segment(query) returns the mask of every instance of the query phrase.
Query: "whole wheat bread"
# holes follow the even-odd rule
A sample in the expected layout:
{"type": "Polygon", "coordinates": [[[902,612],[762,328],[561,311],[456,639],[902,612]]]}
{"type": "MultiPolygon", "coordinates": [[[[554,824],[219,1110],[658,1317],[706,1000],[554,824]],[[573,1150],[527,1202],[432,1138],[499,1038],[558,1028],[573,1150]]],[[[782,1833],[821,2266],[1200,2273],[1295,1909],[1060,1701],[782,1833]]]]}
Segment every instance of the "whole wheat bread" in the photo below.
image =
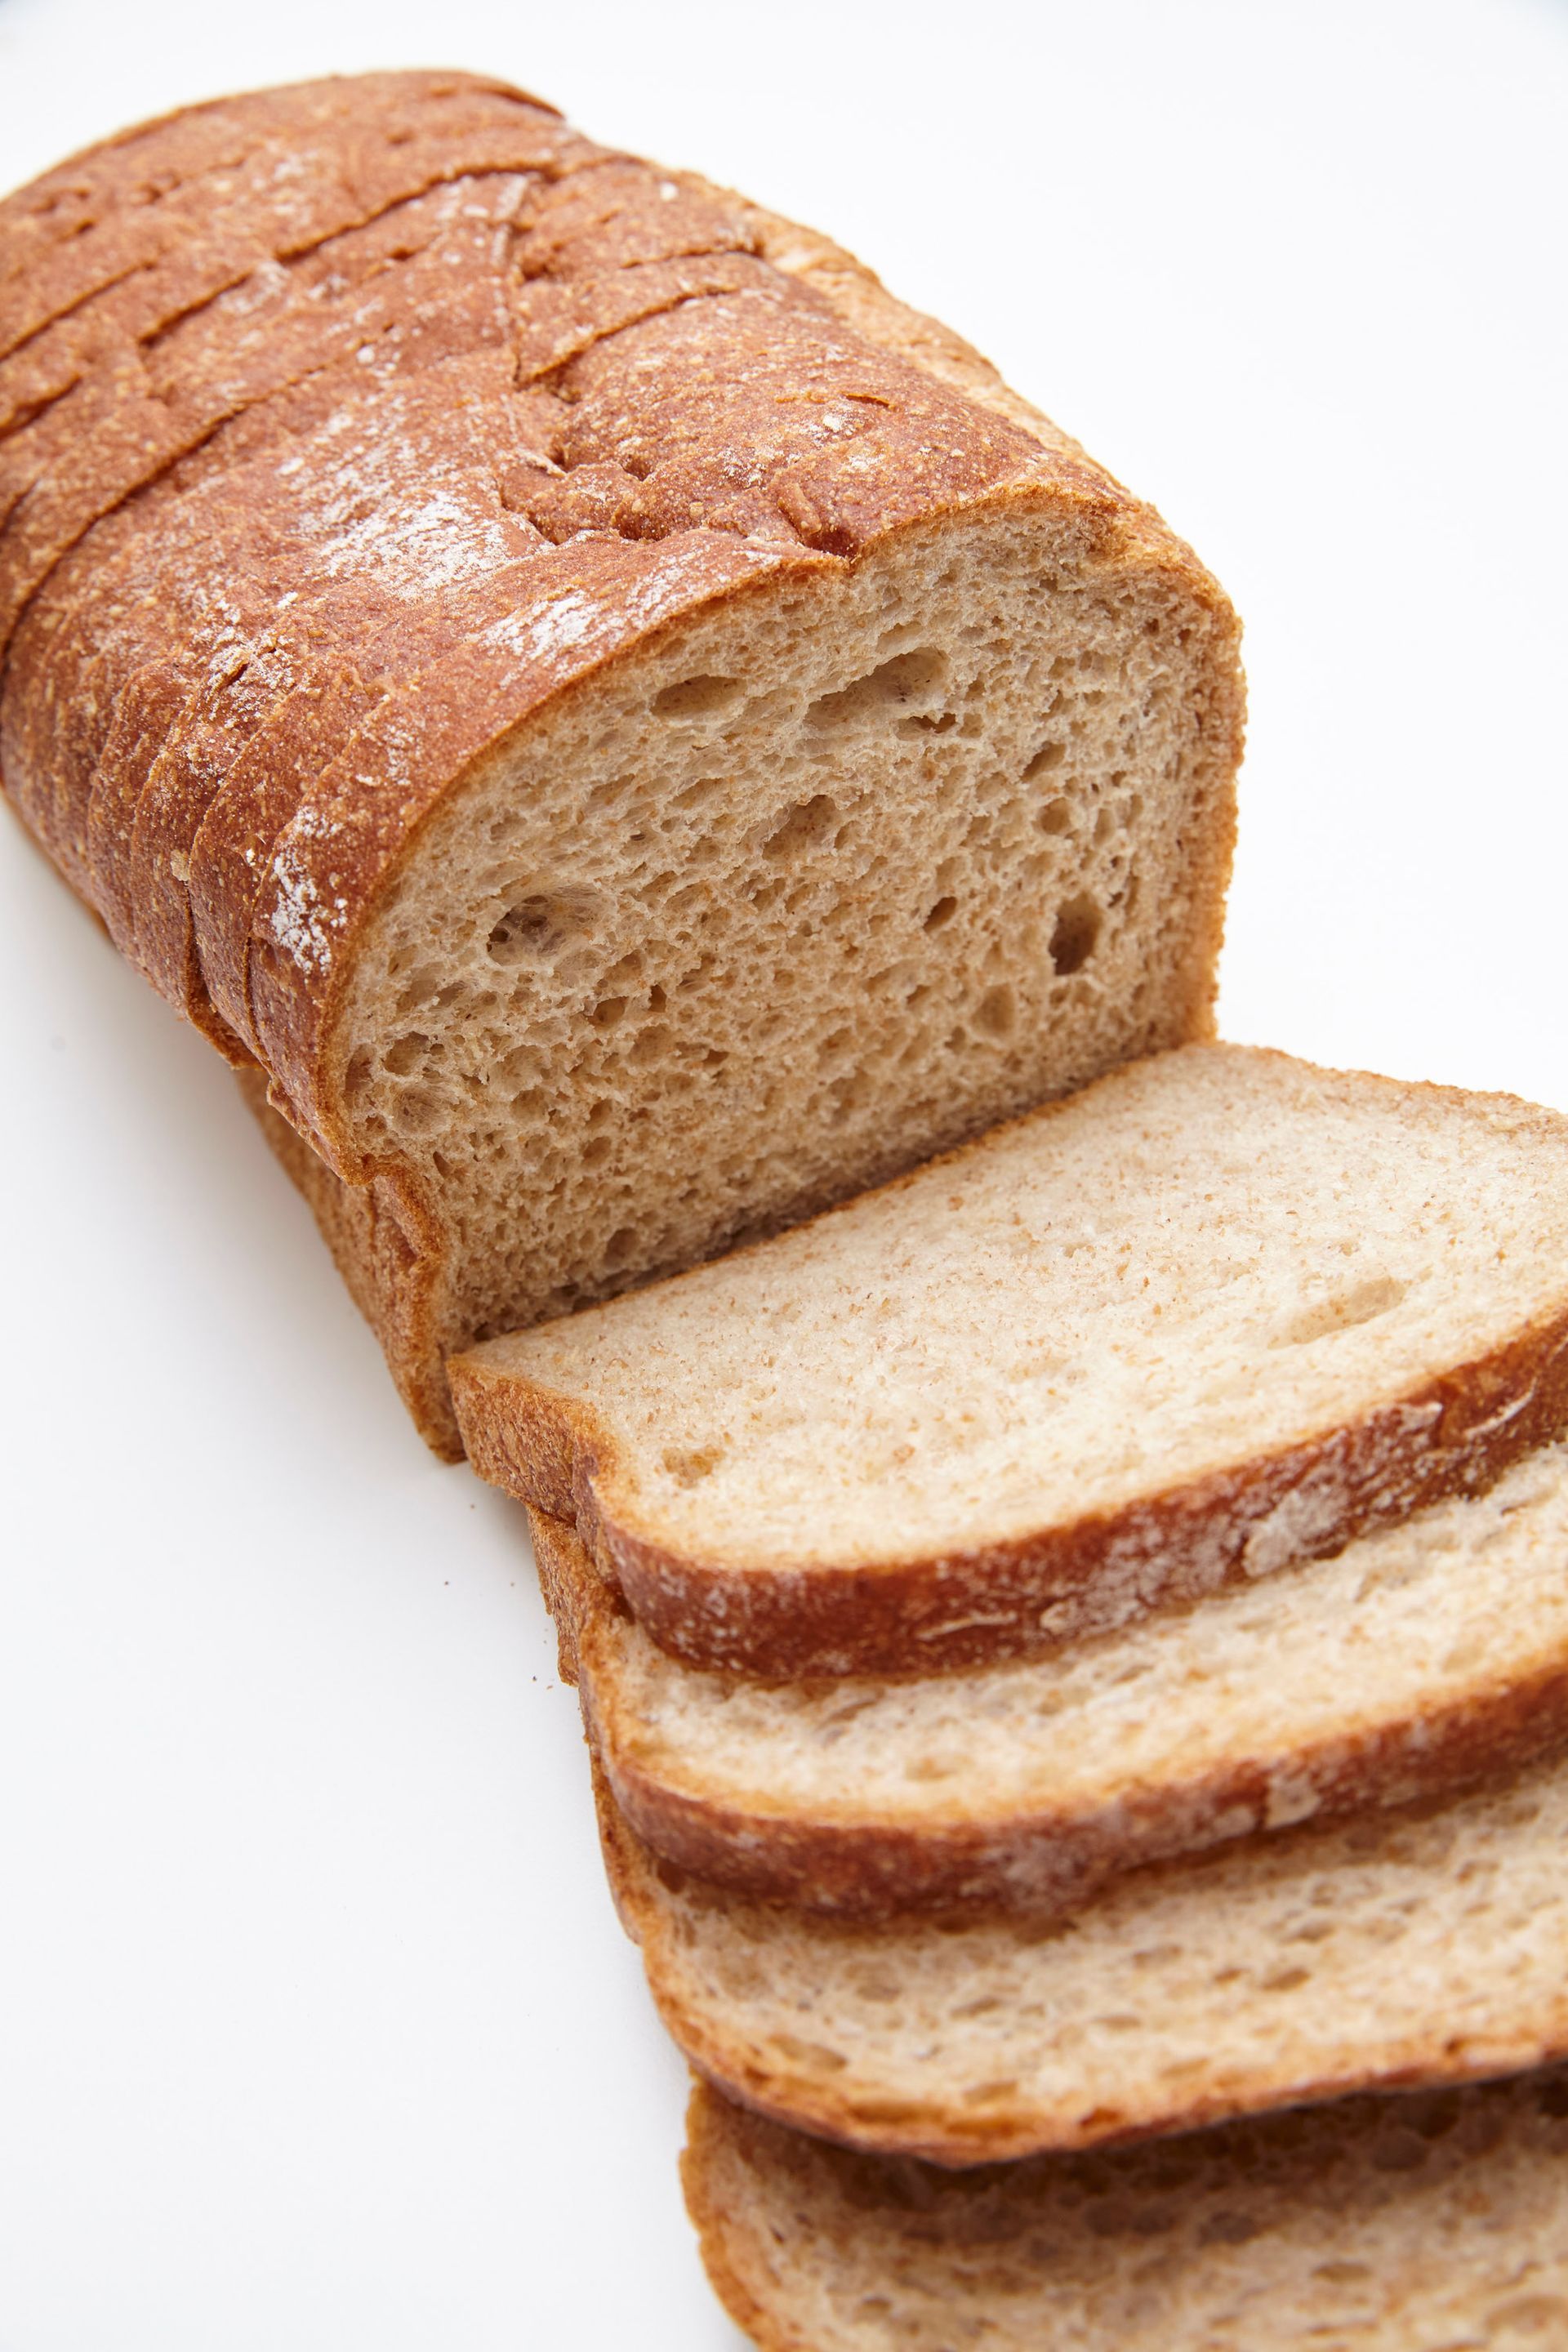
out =
{"type": "Polygon", "coordinates": [[[522,92],[460,74],[310,84],[196,108],[89,150],[0,205],[0,752],[16,811],[153,982],[239,1065],[317,1157],[287,1150],[429,1437],[457,1448],[442,1359],[469,1340],[566,1308],[810,1212],[1132,1055],[1208,1033],[1240,739],[1235,618],[1190,551],[945,330],[901,307],[842,251],[722,192],[592,144],[522,92]]]}
{"type": "Polygon", "coordinates": [[[1483,2078],[1568,2056],[1568,1891],[1562,1862],[1568,1833],[1568,1765],[1555,1760],[1447,1802],[1302,1826],[1124,1875],[1071,1916],[995,1911],[849,1924],[721,1892],[656,1860],[634,1835],[600,1782],[601,1824],[611,1882],[666,2024],[693,2063],[721,2087],[767,2115],[846,2143],[962,2165],[1184,2128],[1352,2090],[1483,2078]]]}
{"type": "Polygon", "coordinates": [[[711,2282],[737,2324],[770,2352],[1546,2352],[1568,2341],[1568,2074],[1549,2070],[1456,2092],[1358,2099],[1094,2158],[1053,2158],[958,2175],[838,2150],[763,2121],[699,2087],[689,2111],[683,2183],[711,2282]]]}
{"type": "Polygon", "coordinates": [[[1446,1495],[1473,1491],[1568,1419],[1568,1120],[1514,1100],[1337,1073],[1249,1048],[1195,1045],[1134,1066],[799,1230],[626,1299],[478,1349],[453,1366],[454,1394],[474,1465],[539,1509],[571,1517],[657,1642],[696,1664],[777,1675],[921,1670],[1025,1651],[1118,1627],[1152,1605],[1260,1578],[1446,1495]]]}
{"type": "Polygon", "coordinates": [[[536,1556],[594,1745],[620,1809],[663,1859],[731,1888],[845,1916],[967,1903],[1066,1907],[1119,1869],[1369,1802],[1402,1804],[1531,1758],[1568,1736],[1568,1447],[1557,1444],[1511,1467],[1484,1496],[1452,1500],[1352,1543],[1339,1555],[1046,1657],[917,1678],[764,1684],[686,1666],[658,1648],[563,1523],[531,1514],[536,1556]]]}

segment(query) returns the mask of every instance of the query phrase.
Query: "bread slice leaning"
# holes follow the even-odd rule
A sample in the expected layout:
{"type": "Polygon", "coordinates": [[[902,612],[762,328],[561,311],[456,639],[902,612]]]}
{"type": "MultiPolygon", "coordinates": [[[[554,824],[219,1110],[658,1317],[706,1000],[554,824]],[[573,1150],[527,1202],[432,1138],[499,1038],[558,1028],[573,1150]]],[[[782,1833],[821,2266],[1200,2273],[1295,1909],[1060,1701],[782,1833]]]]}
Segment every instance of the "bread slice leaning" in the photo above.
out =
{"type": "Polygon", "coordinates": [[[1180,2129],[1358,2089],[1440,2084],[1507,2073],[1568,2055],[1568,1891],[1562,1862],[1568,1833],[1568,1764],[1557,1759],[1438,1806],[1360,1813],[1126,1874],[1069,1916],[999,1911],[850,1924],[722,1893],[658,1861],[636,1838],[601,1785],[601,1827],[612,1886],[665,2022],[693,2064],[723,2090],[778,2119],[851,2145],[963,2165],[1180,2129]]]}
{"type": "Polygon", "coordinates": [[[1321,1070],[1275,1053],[1194,1045],[1130,1067],[801,1229],[629,1298],[476,1349],[451,1368],[468,1452],[484,1475],[579,1528],[657,1642],[692,1664],[775,1675],[916,1671],[1021,1653],[1119,1627],[1150,1606],[1265,1576],[1447,1495],[1475,1490],[1568,1420],[1568,1120],[1514,1100],[1321,1070]]]}
{"type": "Polygon", "coordinates": [[[963,2175],[844,2152],[763,2121],[700,2087],[690,2103],[682,2181],[711,2282],[734,2320],[764,2352],[941,2352],[983,2344],[991,2352],[1468,2352],[1568,2343],[1568,2074],[1549,2070],[1458,2092],[1357,2099],[1088,2159],[1055,2158],[963,2175]]]}
{"type": "Polygon", "coordinates": [[[1511,1467],[1484,1496],[1454,1499],[1352,1542],[1338,1556],[1047,1656],[905,1679],[765,1684],[687,1666],[658,1648],[565,1523],[530,1514],[541,1578],[575,1672],[590,1735],[620,1809],[660,1857],[730,1888],[844,1916],[977,1903],[1065,1907],[1119,1869],[1368,1802],[1402,1803],[1525,1760],[1568,1737],[1568,1446],[1554,1444],[1511,1467]]]}

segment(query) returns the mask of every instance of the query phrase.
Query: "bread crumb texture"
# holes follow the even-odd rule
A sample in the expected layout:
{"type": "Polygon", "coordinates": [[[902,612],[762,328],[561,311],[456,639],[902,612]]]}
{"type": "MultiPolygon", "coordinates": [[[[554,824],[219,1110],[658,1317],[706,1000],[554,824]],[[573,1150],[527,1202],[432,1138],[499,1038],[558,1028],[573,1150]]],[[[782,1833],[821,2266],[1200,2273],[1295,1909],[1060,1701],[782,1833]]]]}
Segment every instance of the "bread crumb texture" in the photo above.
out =
{"type": "Polygon", "coordinates": [[[946,331],[897,305],[847,255],[722,193],[595,145],[520,91],[460,75],[405,74],[309,85],[194,108],[78,156],[0,204],[0,754],[16,810],[134,962],[237,1064],[254,1064],[328,1172],[299,1171],[429,1435],[457,1444],[440,1361],[453,1348],[600,1297],[799,1216],[1131,1055],[1206,1031],[1230,845],[1241,709],[1234,617],[1189,551],[946,331]]]}
{"type": "Polygon", "coordinates": [[[689,2113],[682,2177],[711,2280],[736,2321],[768,2352],[1545,2352],[1568,2341],[1568,2076],[1547,2069],[1512,2081],[1436,2093],[1350,2100],[1121,2151],[945,2174],[912,2161],[854,2156],[766,2123],[699,2088],[689,2113]]]}

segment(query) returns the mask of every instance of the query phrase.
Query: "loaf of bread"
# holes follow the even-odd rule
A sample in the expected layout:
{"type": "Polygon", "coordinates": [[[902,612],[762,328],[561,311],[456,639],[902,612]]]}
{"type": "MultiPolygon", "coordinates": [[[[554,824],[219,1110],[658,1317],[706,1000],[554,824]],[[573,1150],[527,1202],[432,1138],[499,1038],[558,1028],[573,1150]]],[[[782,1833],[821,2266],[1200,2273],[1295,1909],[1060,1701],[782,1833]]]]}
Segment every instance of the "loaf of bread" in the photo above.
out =
{"type": "Polygon", "coordinates": [[[1309,1819],[1436,1795],[1560,1746],[1568,1735],[1568,1447],[1555,1444],[1514,1465],[1485,1496],[1456,1498],[1352,1542],[1337,1555],[1041,1657],[913,1677],[760,1682],[686,1666],[655,1644],[563,1522],[531,1514],[535,1556],[593,1745],[620,1810],[659,1858],[720,1885],[842,1916],[1000,1903],[1047,1913],[1070,1906],[1119,1870],[1309,1819]]]}
{"type": "Polygon", "coordinates": [[[700,2087],[691,2100],[682,2179],[714,2289],[763,2352],[1507,2352],[1568,2343],[1568,2074],[1551,2069],[1460,2092],[1358,2099],[1089,2158],[1057,2158],[958,2175],[836,2149],[764,2122],[700,2087]]]}
{"type": "Polygon", "coordinates": [[[1209,1032],[1242,709],[1233,614],[1190,551],[950,334],[901,307],[842,251],[726,194],[592,144],[520,91],[461,75],[406,74],[275,91],[186,110],[78,156],[0,205],[0,755],[14,807],[133,962],[239,1066],[309,1195],[427,1436],[455,1451],[446,1356],[783,1224],[1132,1056],[1209,1032]]]}
{"type": "Polygon", "coordinates": [[[664,2021],[693,2065],[729,2094],[780,2120],[854,2146],[965,2165],[1176,2130],[1365,2088],[1453,2084],[1568,2058],[1568,1891],[1561,1861],[1568,1833],[1568,1762],[1561,1755],[1448,1801],[1305,1824],[1123,1875],[1070,1916],[994,1909],[853,1923],[724,1893],[658,1861],[635,1836],[599,1781],[601,1827],[612,1887],[664,2021]]]}
{"type": "Polygon", "coordinates": [[[1148,1058],[792,1234],[620,1300],[479,1348],[453,1366],[456,1399],[474,1465],[542,1511],[574,1517],[654,1639],[691,1664],[772,1676],[917,1671],[1041,1648],[1118,1627],[1149,1607],[1262,1577],[1447,1494],[1473,1492],[1568,1423],[1568,1120],[1514,1100],[1321,1070],[1278,1054],[1208,1045],[1148,1058]]]}

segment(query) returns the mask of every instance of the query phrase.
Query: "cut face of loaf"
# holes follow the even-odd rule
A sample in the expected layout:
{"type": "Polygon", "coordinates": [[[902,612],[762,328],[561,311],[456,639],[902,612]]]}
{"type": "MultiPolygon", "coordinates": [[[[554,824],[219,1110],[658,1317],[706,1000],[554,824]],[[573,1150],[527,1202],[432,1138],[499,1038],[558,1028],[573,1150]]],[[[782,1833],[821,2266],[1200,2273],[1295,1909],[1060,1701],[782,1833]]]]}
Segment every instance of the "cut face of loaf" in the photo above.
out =
{"type": "Polygon", "coordinates": [[[31,288],[0,313],[0,750],[16,808],[133,961],[237,1064],[318,1156],[290,1159],[431,1439],[457,1447],[442,1360],[472,1340],[567,1309],[799,1217],[1128,1057],[1208,1033],[1241,726],[1234,616],[1191,552],[952,337],[894,302],[847,255],[731,196],[594,146],[523,94],[460,76],[408,75],[260,94],[146,127],[0,205],[0,283],[31,288]]]}
{"type": "Polygon", "coordinates": [[[1553,2069],[1464,2091],[1359,2099],[1087,2159],[1057,2158],[961,2175],[845,2152],[767,2123],[698,2087],[689,2108],[682,2180],[711,2282],[733,2318],[764,2352],[938,2352],[981,2343],[994,2352],[1468,2352],[1568,2342],[1568,2076],[1553,2069]]]}
{"type": "Polygon", "coordinates": [[[1568,1419],[1568,1121],[1515,1101],[1337,1073],[1247,1048],[1194,1046],[1134,1066],[796,1232],[627,1299],[476,1349],[453,1369],[468,1453],[484,1475],[579,1529],[656,1641],[691,1664],[773,1676],[907,1671],[1017,1654],[1117,1627],[1152,1605],[1260,1578],[1444,1496],[1474,1491],[1568,1419]]]}
{"type": "Polygon", "coordinates": [[[1436,1808],[1365,1812],[1332,1825],[1310,1825],[1126,1875],[1070,1917],[997,1912],[849,1924],[721,1893],[655,1861],[600,1789],[602,1831],[612,1885],[665,2023],[700,2073],[763,2114],[854,2147],[913,2154],[955,2167],[1172,2131],[1363,2088],[1443,2084],[1508,2073],[1568,2055],[1568,1899],[1562,1860],[1568,1826],[1568,1769],[1561,1759],[1436,1808]]]}
{"type": "Polygon", "coordinates": [[[1568,1733],[1568,1449],[1557,1444],[1509,1469],[1485,1496],[1447,1502],[1351,1544],[1338,1556],[1047,1657],[913,1678],[763,1684],[685,1666],[654,1644],[563,1523],[531,1514],[535,1551],[595,1748],[621,1811],[662,1859],[730,1888],[844,1916],[980,1903],[1064,1909],[1119,1869],[1373,1801],[1398,1805],[1540,1754],[1568,1733]]]}
{"type": "Polygon", "coordinates": [[[745,595],[546,721],[438,820],[363,942],[339,1030],[342,1088],[369,1154],[404,1154],[469,1247],[450,1276],[442,1346],[551,1314],[805,1213],[1199,1022],[1182,801],[1126,764],[1163,657],[1107,596],[1066,577],[1058,532],[1047,517],[994,513],[912,539],[844,576],[745,595]]]}

